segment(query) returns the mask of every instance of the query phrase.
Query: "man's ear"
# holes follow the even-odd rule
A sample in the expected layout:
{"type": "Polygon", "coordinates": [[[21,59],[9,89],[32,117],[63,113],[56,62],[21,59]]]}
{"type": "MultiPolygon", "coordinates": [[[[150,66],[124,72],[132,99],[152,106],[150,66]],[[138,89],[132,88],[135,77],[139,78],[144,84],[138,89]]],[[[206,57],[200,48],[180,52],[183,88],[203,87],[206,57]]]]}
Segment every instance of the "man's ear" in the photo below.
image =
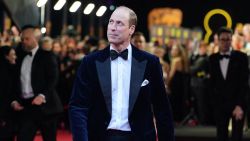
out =
{"type": "Polygon", "coordinates": [[[133,26],[130,26],[129,30],[130,28],[130,35],[132,35],[135,31],[135,25],[131,25],[133,26]]]}

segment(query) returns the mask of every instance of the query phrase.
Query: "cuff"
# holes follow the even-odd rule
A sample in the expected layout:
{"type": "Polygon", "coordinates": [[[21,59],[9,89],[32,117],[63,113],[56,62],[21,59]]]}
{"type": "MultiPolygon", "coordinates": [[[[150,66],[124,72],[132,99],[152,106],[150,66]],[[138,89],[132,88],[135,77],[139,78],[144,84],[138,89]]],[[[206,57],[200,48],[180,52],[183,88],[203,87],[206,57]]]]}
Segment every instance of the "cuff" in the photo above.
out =
{"type": "Polygon", "coordinates": [[[19,102],[16,100],[15,100],[11,102],[11,107],[15,106],[13,105],[19,102]]]}
{"type": "Polygon", "coordinates": [[[43,103],[46,103],[46,99],[45,95],[40,93],[40,94],[37,95],[40,96],[43,98],[43,103]]]}

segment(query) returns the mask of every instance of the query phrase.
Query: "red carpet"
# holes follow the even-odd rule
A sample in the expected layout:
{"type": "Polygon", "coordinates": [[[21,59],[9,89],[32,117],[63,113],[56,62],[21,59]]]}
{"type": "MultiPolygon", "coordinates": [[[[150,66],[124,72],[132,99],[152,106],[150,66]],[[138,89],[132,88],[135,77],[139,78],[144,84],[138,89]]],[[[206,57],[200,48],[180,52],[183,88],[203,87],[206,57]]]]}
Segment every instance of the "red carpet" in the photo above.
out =
{"type": "MultiPolygon", "coordinates": [[[[58,130],[57,133],[57,141],[72,141],[72,136],[70,132],[65,130],[58,130]]],[[[36,136],[34,141],[43,141],[42,137],[40,136],[42,135],[38,135],[36,136]]]]}

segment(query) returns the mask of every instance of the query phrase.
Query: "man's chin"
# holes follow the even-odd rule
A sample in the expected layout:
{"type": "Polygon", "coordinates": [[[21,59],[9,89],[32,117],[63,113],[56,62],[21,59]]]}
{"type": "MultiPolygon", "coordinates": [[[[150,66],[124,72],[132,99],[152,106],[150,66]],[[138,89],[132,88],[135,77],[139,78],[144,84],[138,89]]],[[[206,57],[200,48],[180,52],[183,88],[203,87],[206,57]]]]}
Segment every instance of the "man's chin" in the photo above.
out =
{"type": "Polygon", "coordinates": [[[29,47],[23,47],[24,51],[28,52],[32,49],[29,49],[29,47]]]}
{"type": "Polygon", "coordinates": [[[113,39],[109,40],[109,43],[112,44],[120,44],[115,40],[111,40],[113,39]]]}

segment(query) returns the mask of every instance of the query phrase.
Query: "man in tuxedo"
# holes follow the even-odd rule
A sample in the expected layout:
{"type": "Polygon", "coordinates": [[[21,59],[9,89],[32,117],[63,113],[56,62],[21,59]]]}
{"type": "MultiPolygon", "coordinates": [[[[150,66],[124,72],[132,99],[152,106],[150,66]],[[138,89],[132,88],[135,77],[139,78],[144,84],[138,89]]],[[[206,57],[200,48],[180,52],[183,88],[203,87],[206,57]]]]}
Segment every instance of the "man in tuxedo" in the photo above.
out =
{"type": "Polygon", "coordinates": [[[83,58],[81,65],[78,71],[69,105],[69,112],[72,131],[74,141],[156,141],[156,129],[159,141],[174,141],[174,131],[171,111],[163,80],[161,66],[157,57],[136,48],[130,44],[131,35],[134,33],[137,21],[137,17],[134,11],[124,6],[120,6],[112,14],[109,20],[107,31],[107,35],[110,45],[103,50],[91,54],[83,58]],[[154,117],[156,122],[153,122],[154,117]]]}
{"type": "Polygon", "coordinates": [[[63,110],[58,96],[55,90],[58,74],[57,66],[57,62],[55,56],[51,52],[45,51],[39,48],[38,41],[35,37],[34,30],[36,29],[32,26],[28,25],[22,28],[21,38],[24,51],[20,54],[17,61],[18,67],[18,76],[17,80],[18,84],[18,91],[16,96],[12,104],[13,109],[20,114],[20,130],[17,136],[17,141],[33,141],[34,138],[39,128],[43,137],[44,141],[56,141],[56,116],[63,110]]]}
{"type": "Polygon", "coordinates": [[[214,106],[216,126],[217,128],[217,137],[218,141],[229,141],[228,132],[228,126],[231,117],[232,119],[232,141],[242,141],[243,129],[244,120],[246,105],[246,101],[245,101],[248,88],[248,60],[246,54],[236,51],[232,50],[231,46],[232,34],[232,30],[224,27],[223,27],[218,30],[219,44],[219,52],[210,56],[209,61],[211,86],[212,94],[212,99],[214,106]]]}

